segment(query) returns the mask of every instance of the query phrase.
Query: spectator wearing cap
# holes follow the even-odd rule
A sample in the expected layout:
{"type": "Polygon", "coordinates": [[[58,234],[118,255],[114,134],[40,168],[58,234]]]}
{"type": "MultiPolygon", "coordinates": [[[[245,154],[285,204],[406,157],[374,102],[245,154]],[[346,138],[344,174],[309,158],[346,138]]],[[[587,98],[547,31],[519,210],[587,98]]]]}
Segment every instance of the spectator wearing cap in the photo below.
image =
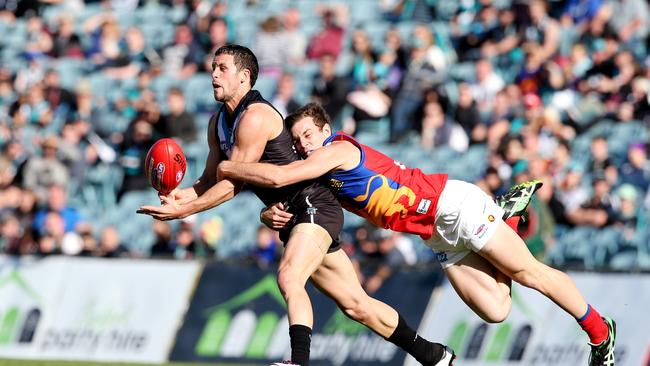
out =
{"type": "Polygon", "coordinates": [[[44,139],[41,145],[42,149],[42,156],[33,156],[27,161],[24,172],[24,186],[29,189],[35,192],[40,202],[45,202],[48,188],[53,185],[66,186],[69,182],[69,174],[68,170],[62,162],[57,159],[57,154],[59,143],[59,138],[53,134],[44,139]]]}
{"type": "Polygon", "coordinates": [[[620,167],[620,179],[622,183],[628,183],[640,189],[646,190],[650,185],[650,161],[648,161],[647,152],[647,147],[645,144],[637,142],[638,143],[633,143],[628,147],[627,154],[627,161],[620,167]]]}

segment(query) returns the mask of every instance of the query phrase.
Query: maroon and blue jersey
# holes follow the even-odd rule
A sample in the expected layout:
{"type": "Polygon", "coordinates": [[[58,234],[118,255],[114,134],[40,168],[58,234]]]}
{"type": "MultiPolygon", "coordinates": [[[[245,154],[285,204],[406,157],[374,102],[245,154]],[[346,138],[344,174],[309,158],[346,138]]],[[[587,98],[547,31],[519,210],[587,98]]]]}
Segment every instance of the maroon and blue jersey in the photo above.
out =
{"type": "Polygon", "coordinates": [[[425,174],[420,169],[407,167],[403,164],[359,142],[349,135],[338,132],[325,140],[323,146],[335,141],[348,141],[358,147],[361,153],[360,163],[353,169],[342,171],[333,171],[326,176],[328,183],[344,208],[368,220],[378,226],[396,231],[420,235],[424,239],[431,238],[435,225],[435,216],[438,200],[447,180],[447,174],[425,174]]]}

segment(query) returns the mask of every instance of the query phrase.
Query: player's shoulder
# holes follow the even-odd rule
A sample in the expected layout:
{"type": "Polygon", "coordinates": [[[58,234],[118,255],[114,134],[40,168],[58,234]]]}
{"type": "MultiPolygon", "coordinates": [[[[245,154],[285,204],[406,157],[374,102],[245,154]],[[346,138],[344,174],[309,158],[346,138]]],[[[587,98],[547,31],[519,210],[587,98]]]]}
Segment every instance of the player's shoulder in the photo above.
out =
{"type": "Polygon", "coordinates": [[[248,116],[269,118],[270,117],[281,119],[280,115],[270,104],[262,102],[255,102],[248,105],[242,113],[248,116]]]}

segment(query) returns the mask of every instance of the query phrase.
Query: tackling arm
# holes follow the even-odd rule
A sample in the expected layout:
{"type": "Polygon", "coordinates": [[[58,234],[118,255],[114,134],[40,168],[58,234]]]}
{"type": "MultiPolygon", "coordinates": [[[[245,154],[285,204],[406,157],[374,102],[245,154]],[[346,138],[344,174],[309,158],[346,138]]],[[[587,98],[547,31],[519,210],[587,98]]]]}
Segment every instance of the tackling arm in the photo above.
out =
{"type": "MultiPolygon", "coordinates": [[[[264,120],[272,118],[280,118],[265,106],[257,105],[253,105],[243,113],[238,126],[235,132],[236,136],[230,160],[243,163],[258,162],[262,155],[267,142],[271,134],[271,129],[275,124],[264,120]]],[[[211,167],[217,182],[195,200],[188,203],[185,209],[190,214],[206,210],[217,206],[233,198],[241,190],[241,183],[230,178],[221,176],[216,170],[217,163],[211,167]]]]}
{"type": "Polygon", "coordinates": [[[342,144],[337,143],[320,148],[314,151],[307,159],[296,161],[290,164],[280,166],[266,163],[246,163],[231,161],[223,161],[219,166],[218,172],[225,177],[228,177],[251,184],[265,187],[278,188],[306,180],[317,178],[331,171],[341,167],[349,157],[344,150],[346,147],[342,144]]]}

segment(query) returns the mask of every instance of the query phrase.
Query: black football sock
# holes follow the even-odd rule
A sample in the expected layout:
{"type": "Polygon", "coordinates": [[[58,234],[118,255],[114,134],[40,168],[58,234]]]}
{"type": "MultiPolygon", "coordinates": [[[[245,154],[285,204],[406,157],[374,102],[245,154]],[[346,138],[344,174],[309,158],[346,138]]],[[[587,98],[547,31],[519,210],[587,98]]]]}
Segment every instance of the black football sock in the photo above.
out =
{"type": "Polygon", "coordinates": [[[412,356],[419,362],[424,365],[431,365],[440,360],[444,354],[444,347],[440,344],[427,341],[421,337],[411,328],[410,328],[400,314],[399,316],[398,324],[392,335],[387,340],[403,349],[412,356]]]}
{"type": "Polygon", "coordinates": [[[309,366],[310,346],[312,330],[308,327],[300,324],[290,325],[289,329],[291,348],[291,361],[296,364],[303,366],[309,366]]]}

